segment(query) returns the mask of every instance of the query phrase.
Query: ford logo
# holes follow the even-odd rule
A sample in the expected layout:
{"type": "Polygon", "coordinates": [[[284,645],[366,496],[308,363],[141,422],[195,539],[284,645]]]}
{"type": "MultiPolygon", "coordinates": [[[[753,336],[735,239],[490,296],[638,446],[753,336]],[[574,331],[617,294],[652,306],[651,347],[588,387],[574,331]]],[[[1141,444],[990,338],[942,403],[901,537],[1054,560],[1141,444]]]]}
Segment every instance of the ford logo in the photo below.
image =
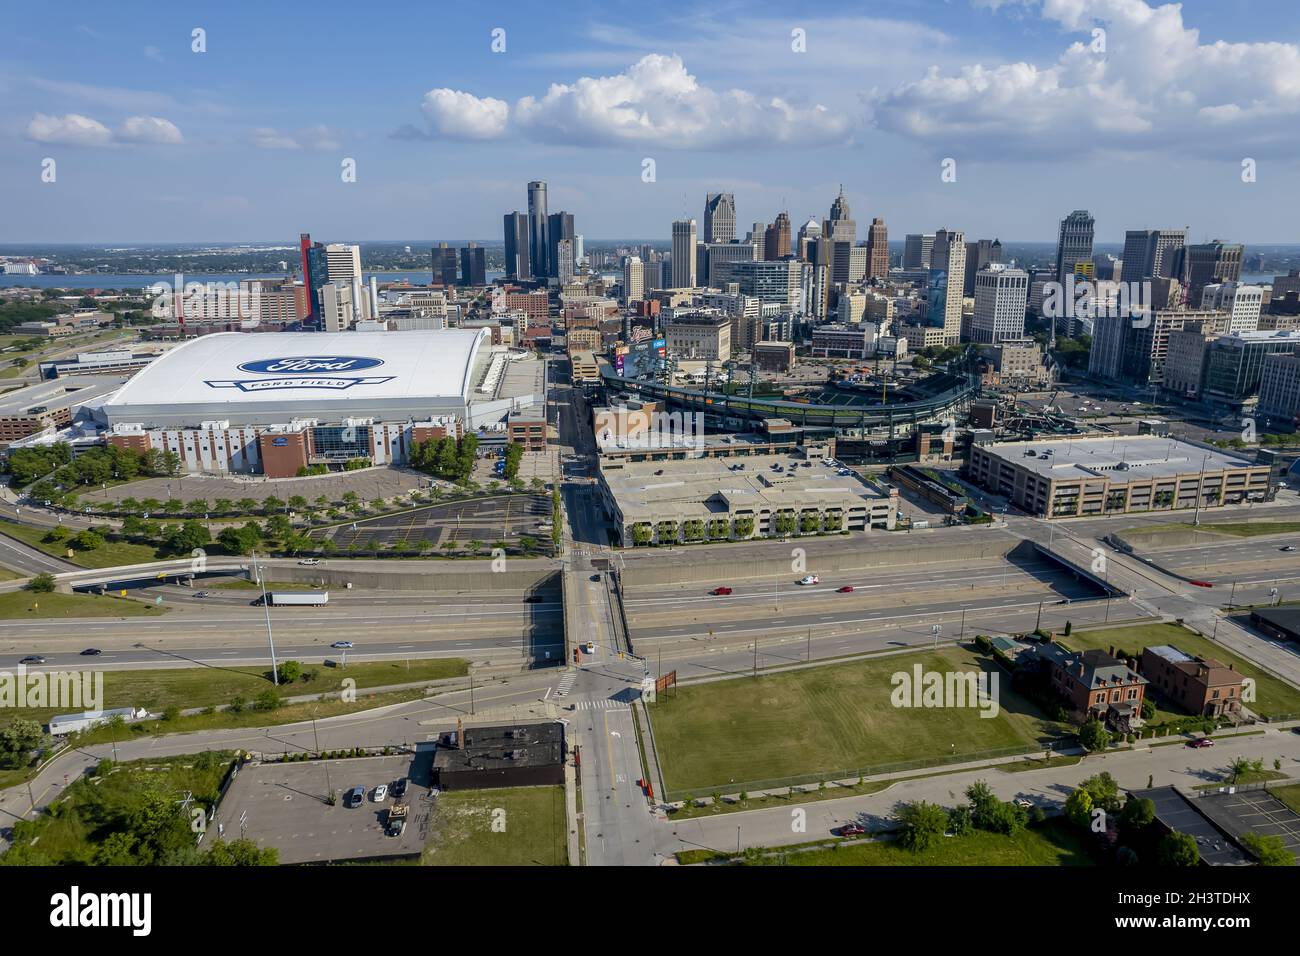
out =
{"type": "Polygon", "coordinates": [[[308,356],[304,357],[289,357],[248,362],[237,366],[241,371],[265,374],[309,375],[326,372],[350,372],[374,368],[383,364],[382,360],[364,357],[334,356],[308,356]]]}

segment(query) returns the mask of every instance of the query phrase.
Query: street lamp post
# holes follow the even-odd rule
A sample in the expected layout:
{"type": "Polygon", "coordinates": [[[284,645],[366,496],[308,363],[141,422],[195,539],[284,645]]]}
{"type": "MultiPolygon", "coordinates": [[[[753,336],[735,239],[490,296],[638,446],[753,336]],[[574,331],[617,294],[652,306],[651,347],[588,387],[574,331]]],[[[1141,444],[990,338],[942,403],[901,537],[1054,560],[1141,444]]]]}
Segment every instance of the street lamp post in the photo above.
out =
{"type": "Polygon", "coordinates": [[[937,650],[937,645],[940,634],[942,630],[942,625],[938,624],[934,624],[931,628],[932,634],[934,638],[934,646],[937,650]]]}
{"type": "Polygon", "coordinates": [[[254,549],[252,556],[254,574],[261,588],[272,666],[273,683],[278,687],[278,665],[276,659],[271,621],[269,610],[269,600],[266,588],[265,579],[254,549]]]}

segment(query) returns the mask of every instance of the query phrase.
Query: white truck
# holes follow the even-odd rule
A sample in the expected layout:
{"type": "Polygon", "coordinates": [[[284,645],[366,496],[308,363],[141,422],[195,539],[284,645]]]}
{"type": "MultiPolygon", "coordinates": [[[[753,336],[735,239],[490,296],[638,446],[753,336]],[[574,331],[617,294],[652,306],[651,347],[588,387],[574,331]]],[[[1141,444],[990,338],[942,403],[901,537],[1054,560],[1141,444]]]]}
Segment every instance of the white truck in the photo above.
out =
{"type": "Polygon", "coordinates": [[[329,594],[328,590],[314,590],[310,591],[275,591],[267,592],[266,601],[273,606],[322,606],[328,603],[329,594]]]}

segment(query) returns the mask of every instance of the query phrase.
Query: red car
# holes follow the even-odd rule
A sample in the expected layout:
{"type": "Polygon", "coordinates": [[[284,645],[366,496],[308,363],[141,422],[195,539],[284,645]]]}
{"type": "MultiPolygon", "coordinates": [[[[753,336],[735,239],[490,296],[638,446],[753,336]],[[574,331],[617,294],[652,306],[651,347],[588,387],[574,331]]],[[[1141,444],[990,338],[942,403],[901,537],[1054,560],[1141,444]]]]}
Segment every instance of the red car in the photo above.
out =
{"type": "Polygon", "coordinates": [[[837,593],[852,593],[854,590],[854,586],[850,585],[846,585],[837,589],[837,593]]]}
{"type": "Polygon", "coordinates": [[[865,835],[867,832],[863,826],[857,823],[847,823],[840,827],[839,836],[858,836],[865,835]]]}
{"type": "Polygon", "coordinates": [[[733,593],[732,588],[725,586],[719,586],[711,591],[710,594],[715,595],[729,595],[733,593]]]}
{"type": "Polygon", "coordinates": [[[1214,746],[1214,741],[1209,738],[1200,738],[1188,742],[1187,746],[1199,749],[1214,746]]]}

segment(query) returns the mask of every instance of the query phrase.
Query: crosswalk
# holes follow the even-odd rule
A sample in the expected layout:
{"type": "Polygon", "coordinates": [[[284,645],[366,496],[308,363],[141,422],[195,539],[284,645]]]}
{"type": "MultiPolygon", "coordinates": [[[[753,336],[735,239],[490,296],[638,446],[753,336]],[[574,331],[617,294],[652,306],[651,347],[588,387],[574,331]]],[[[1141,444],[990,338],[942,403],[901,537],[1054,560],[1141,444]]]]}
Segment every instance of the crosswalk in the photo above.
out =
{"type": "Polygon", "coordinates": [[[625,702],[611,699],[601,699],[599,700],[586,700],[576,702],[575,706],[577,710],[591,710],[606,711],[631,710],[630,705],[625,702]]]}
{"type": "Polygon", "coordinates": [[[557,686],[555,695],[557,699],[565,697],[576,679],[577,671],[569,670],[561,678],[557,686]]]}

